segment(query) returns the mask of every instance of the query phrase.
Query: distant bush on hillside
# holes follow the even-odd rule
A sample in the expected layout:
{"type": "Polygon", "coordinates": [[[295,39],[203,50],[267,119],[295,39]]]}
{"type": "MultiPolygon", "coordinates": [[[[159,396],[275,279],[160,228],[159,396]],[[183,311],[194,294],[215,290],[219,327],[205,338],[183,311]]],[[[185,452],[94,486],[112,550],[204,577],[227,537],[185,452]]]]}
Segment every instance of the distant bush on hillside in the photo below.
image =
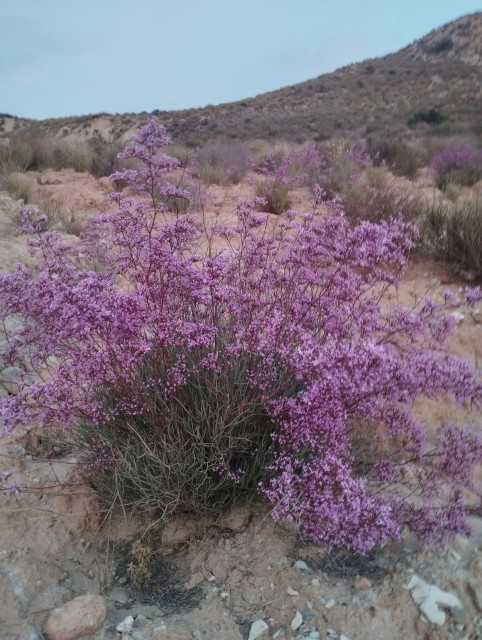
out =
{"type": "Polygon", "coordinates": [[[448,119],[438,108],[434,107],[426,110],[420,110],[416,111],[408,118],[407,122],[408,126],[412,128],[417,126],[419,124],[424,123],[433,126],[438,125],[442,123],[448,119]]]}
{"type": "Polygon", "coordinates": [[[453,41],[451,37],[447,36],[441,38],[430,44],[425,44],[423,47],[425,53],[433,54],[437,54],[447,52],[453,48],[453,41]]]}

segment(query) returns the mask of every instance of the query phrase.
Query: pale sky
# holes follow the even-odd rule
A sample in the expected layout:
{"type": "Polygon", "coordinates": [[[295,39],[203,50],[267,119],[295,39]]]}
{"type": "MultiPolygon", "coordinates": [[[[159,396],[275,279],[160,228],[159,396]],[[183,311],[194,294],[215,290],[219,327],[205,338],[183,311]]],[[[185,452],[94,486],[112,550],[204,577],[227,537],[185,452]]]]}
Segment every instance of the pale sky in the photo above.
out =
{"type": "Polygon", "coordinates": [[[348,64],[394,52],[447,22],[467,14],[482,10],[481,0],[183,0],[0,0],[0,112],[37,119],[104,112],[117,113],[180,109],[239,100],[306,80],[348,64]]]}

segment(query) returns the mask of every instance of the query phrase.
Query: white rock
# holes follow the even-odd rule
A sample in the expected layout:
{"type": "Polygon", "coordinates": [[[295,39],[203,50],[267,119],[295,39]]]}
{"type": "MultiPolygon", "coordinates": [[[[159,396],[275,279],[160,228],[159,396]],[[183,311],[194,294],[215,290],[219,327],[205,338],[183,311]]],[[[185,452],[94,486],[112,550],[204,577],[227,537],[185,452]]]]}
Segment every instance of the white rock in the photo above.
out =
{"type": "Polygon", "coordinates": [[[290,626],[293,631],[295,631],[302,625],[303,619],[301,612],[297,611],[291,622],[290,626]]]}
{"type": "Polygon", "coordinates": [[[465,318],[465,314],[461,312],[457,311],[454,311],[450,313],[455,319],[457,323],[458,323],[462,322],[465,318]]]}
{"type": "Polygon", "coordinates": [[[117,625],[116,630],[118,632],[122,634],[128,634],[132,631],[134,623],[134,620],[133,616],[129,615],[130,616],[125,617],[123,621],[117,625]]]}
{"type": "Polygon", "coordinates": [[[339,640],[351,640],[348,637],[343,634],[341,634],[339,640]]]}
{"type": "Polygon", "coordinates": [[[255,640],[265,635],[269,628],[265,621],[260,618],[252,623],[249,634],[248,640],[255,640]]]}
{"type": "Polygon", "coordinates": [[[287,590],[287,594],[291,596],[298,596],[299,594],[299,592],[295,590],[290,586],[288,586],[287,590]]]}
{"type": "Polygon", "coordinates": [[[446,616],[445,612],[439,606],[462,608],[460,601],[456,596],[449,592],[444,591],[433,585],[428,584],[417,576],[413,575],[407,587],[411,593],[412,597],[419,607],[421,613],[426,617],[429,622],[441,626],[445,623],[446,616]]]}
{"type": "Polygon", "coordinates": [[[299,560],[294,563],[294,568],[300,571],[304,571],[308,572],[310,570],[308,566],[305,561],[299,560]]]}

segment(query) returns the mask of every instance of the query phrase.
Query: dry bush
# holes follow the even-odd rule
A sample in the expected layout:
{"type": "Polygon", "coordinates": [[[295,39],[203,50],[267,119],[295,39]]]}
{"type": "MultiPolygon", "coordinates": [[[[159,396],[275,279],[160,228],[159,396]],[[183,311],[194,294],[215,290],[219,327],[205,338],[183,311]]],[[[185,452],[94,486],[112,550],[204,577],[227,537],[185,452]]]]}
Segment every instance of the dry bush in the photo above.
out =
{"type": "Polygon", "coordinates": [[[376,165],[386,165],[395,175],[413,178],[422,165],[422,160],[417,151],[398,138],[386,138],[368,137],[367,142],[368,150],[376,165]]]}
{"type": "Polygon", "coordinates": [[[26,204],[30,203],[33,197],[32,184],[28,178],[18,173],[11,173],[4,178],[1,184],[2,188],[6,190],[14,199],[21,200],[26,204]]]}
{"type": "Polygon", "coordinates": [[[51,160],[51,155],[50,146],[45,138],[24,133],[12,136],[9,141],[0,148],[0,173],[7,174],[14,172],[25,172],[31,170],[40,170],[50,166],[51,160]]]}
{"type": "Polygon", "coordinates": [[[327,197],[331,199],[348,191],[351,187],[359,178],[363,170],[362,166],[350,157],[350,150],[353,148],[344,140],[334,140],[318,145],[320,153],[324,155],[327,159],[328,165],[320,177],[319,182],[325,192],[327,197]]]}
{"type": "Polygon", "coordinates": [[[91,169],[93,154],[85,142],[79,142],[61,141],[54,146],[52,150],[52,167],[56,170],[60,170],[66,168],[72,168],[77,172],[87,172],[91,169]]]}
{"type": "Polygon", "coordinates": [[[100,135],[92,138],[89,142],[89,149],[92,155],[90,163],[89,172],[94,176],[98,178],[102,177],[109,176],[115,171],[119,170],[123,165],[117,157],[123,146],[116,142],[108,142],[100,135]]]}
{"type": "Polygon", "coordinates": [[[363,179],[356,181],[345,193],[343,198],[345,214],[352,224],[356,224],[364,220],[377,223],[402,214],[407,221],[418,222],[423,214],[425,205],[423,196],[415,190],[407,188],[407,185],[400,185],[382,170],[377,168],[371,168],[365,172],[363,179]]]}
{"type": "Polygon", "coordinates": [[[197,152],[195,158],[198,177],[207,184],[215,184],[220,185],[237,184],[245,177],[250,165],[248,153],[244,144],[240,141],[233,141],[231,142],[214,142],[208,143],[197,152]]]}
{"type": "Polygon", "coordinates": [[[181,168],[185,169],[189,166],[192,152],[187,145],[181,144],[171,144],[166,147],[166,152],[171,156],[176,158],[180,163],[181,168]]]}

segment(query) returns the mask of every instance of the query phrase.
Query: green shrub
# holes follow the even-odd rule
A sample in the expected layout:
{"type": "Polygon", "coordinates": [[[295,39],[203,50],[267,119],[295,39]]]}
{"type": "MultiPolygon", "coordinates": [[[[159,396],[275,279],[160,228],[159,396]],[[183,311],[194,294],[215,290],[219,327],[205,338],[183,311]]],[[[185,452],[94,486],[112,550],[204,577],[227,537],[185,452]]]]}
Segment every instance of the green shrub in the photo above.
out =
{"type": "Polygon", "coordinates": [[[419,124],[424,123],[433,126],[438,125],[444,122],[448,118],[436,107],[425,110],[419,110],[414,112],[409,118],[407,122],[408,126],[413,128],[419,124]]]}
{"type": "Polygon", "coordinates": [[[426,215],[423,228],[424,238],[430,248],[435,252],[436,256],[448,263],[454,268],[455,272],[471,279],[482,281],[482,203],[477,200],[459,200],[456,204],[446,203],[441,201],[434,203],[426,215]]]}
{"type": "MultiPolygon", "coordinates": [[[[262,395],[249,384],[249,369],[254,364],[244,355],[234,358],[226,356],[226,364],[218,373],[200,366],[206,353],[199,349],[193,362],[185,362],[186,373],[192,369],[192,374],[186,376],[185,383],[168,396],[149,380],[165,378],[180,355],[175,351],[161,353],[150,352],[139,368],[139,382],[148,392],[150,411],[146,411],[137,417],[117,412],[116,427],[84,422],[77,433],[80,450],[98,451],[98,458],[116,460],[115,468],[100,465],[98,470],[88,467],[89,477],[110,509],[119,505],[122,509],[151,508],[166,515],[181,507],[201,513],[215,513],[241,499],[255,499],[260,480],[267,477],[271,456],[268,447],[274,427],[263,403],[262,395]],[[123,451],[121,460],[116,451],[123,451]]],[[[104,409],[118,408],[123,399],[111,393],[103,396],[104,409]]],[[[280,380],[280,387],[290,394],[290,382],[280,380]]],[[[220,351],[228,347],[219,341],[220,351]]]]}

